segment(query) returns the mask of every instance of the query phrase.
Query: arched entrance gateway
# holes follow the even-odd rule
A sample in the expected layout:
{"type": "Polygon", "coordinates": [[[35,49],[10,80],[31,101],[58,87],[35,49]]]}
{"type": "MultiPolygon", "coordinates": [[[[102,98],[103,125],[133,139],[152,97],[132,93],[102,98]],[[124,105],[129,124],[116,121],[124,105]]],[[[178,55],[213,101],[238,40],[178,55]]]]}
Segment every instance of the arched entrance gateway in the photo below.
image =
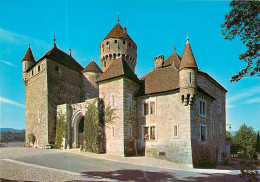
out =
{"type": "Polygon", "coordinates": [[[83,141],[84,122],[84,116],[82,111],[80,111],[82,110],[78,111],[73,115],[72,120],[72,128],[73,126],[72,133],[73,131],[72,136],[72,147],[75,148],[79,148],[81,144],[82,146],[84,142],[83,141]]]}

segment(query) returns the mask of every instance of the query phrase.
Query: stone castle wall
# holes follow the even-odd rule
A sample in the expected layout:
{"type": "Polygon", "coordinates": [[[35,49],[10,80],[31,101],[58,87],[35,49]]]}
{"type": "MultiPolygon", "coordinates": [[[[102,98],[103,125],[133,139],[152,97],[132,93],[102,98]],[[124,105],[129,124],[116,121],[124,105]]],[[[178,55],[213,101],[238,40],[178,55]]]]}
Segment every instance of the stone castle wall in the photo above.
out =
{"type": "Polygon", "coordinates": [[[83,85],[82,84],[83,91],[82,89],[84,99],[87,99],[85,100],[92,98],[98,97],[99,93],[98,83],[97,85],[96,81],[99,77],[102,74],[100,73],[88,72],[84,72],[83,75],[82,79],[83,79],[82,83],[83,85]]]}
{"type": "Polygon", "coordinates": [[[36,138],[36,142],[34,146],[35,147],[45,147],[46,144],[48,144],[48,120],[47,116],[48,112],[47,107],[47,87],[46,64],[46,60],[44,59],[35,66],[31,71],[27,73],[26,82],[26,138],[26,143],[29,143],[28,136],[28,134],[33,134],[36,138]],[[38,70],[38,66],[40,66],[40,70],[38,70]]]}
{"type": "Polygon", "coordinates": [[[48,121],[49,129],[48,127],[49,139],[49,143],[54,143],[55,141],[56,125],[56,119],[57,110],[56,112],[57,105],[68,103],[76,103],[84,101],[84,98],[82,90],[82,73],[75,71],[56,62],[50,59],[47,59],[47,68],[48,74],[47,72],[48,90],[48,121]]]}
{"type": "Polygon", "coordinates": [[[225,92],[217,86],[211,81],[202,74],[198,74],[198,85],[200,86],[209,93],[217,99],[215,100],[210,99],[204,95],[199,93],[193,106],[191,118],[192,122],[192,147],[194,163],[196,165],[201,163],[201,155],[206,153],[210,156],[212,164],[217,160],[221,161],[221,153],[225,153],[226,145],[226,138],[225,140],[226,132],[226,125],[225,96],[225,92]],[[206,116],[202,116],[199,114],[200,100],[201,99],[205,100],[206,104],[206,116]],[[200,139],[200,128],[201,124],[206,125],[206,141],[202,142],[200,139]]]}
{"type": "Polygon", "coordinates": [[[99,97],[103,99],[104,99],[105,108],[109,105],[116,109],[115,114],[116,119],[115,119],[113,123],[109,124],[106,125],[105,130],[106,137],[105,141],[106,145],[106,152],[110,154],[120,155],[124,155],[124,111],[123,113],[124,105],[124,93],[123,91],[125,83],[123,78],[114,78],[116,79],[104,81],[99,83],[99,97]],[[114,107],[112,103],[112,101],[114,96],[114,107]]]}
{"type": "Polygon", "coordinates": [[[137,117],[138,123],[137,127],[138,143],[138,147],[143,147],[141,149],[145,151],[145,155],[158,158],[164,159],[175,162],[182,163],[188,165],[192,165],[191,147],[190,120],[190,106],[185,106],[181,102],[179,93],[172,92],[172,93],[161,95],[157,95],[137,98],[137,117]],[[156,126],[156,136],[155,140],[144,140],[143,131],[143,126],[156,126]],[[155,113],[151,115],[144,115],[144,103],[148,103],[153,102],[155,103],[155,113]],[[178,136],[174,137],[174,126],[177,126],[178,130],[178,136]]]}

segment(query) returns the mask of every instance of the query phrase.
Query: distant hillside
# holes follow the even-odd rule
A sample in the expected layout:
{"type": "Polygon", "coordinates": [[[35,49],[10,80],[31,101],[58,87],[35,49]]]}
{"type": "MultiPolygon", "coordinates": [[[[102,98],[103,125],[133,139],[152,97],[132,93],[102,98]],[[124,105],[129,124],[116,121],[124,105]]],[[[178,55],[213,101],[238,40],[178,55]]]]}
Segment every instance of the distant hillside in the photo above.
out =
{"type": "Polygon", "coordinates": [[[15,131],[1,131],[0,134],[0,142],[24,142],[25,140],[25,130],[17,130],[15,131]]]}
{"type": "Polygon", "coordinates": [[[24,129],[20,130],[12,128],[0,128],[0,132],[4,132],[11,131],[22,132],[26,130],[24,129]]]}

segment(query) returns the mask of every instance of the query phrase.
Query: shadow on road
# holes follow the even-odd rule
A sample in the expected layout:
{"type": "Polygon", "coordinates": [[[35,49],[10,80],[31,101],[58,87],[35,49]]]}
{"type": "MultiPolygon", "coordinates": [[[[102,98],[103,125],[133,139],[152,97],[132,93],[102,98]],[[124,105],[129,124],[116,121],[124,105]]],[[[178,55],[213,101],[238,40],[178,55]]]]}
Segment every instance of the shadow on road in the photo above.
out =
{"type": "Polygon", "coordinates": [[[216,182],[220,181],[225,182],[223,181],[234,182],[238,182],[243,180],[237,175],[225,174],[217,174],[199,173],[198,176],[195,176],[183,178],[180,176],[177,177],[177,175],[173,173],[167,172],[161,171],[163,172],[156,172],[146,171],[131,169],[127,169],[125,170],[105,171],[97,171],[83,172],[82,174],[97,176],[102,178],[106,178],[123,181],[134,181],[138,182],[149,181],[153,182],[170,181],[197,181],[201,182],[205,181],[216,182]]]}

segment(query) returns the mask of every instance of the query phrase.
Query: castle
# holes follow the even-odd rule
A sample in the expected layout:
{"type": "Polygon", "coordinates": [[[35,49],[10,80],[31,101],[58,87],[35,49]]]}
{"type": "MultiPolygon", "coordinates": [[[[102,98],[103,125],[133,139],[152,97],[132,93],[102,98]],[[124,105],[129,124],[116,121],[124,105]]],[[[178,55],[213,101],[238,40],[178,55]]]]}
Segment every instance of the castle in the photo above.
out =
{"type": "Polygon", "coordinates": [[[67,54],[58,48],[54,38],[54,45],[45,55],[36,62],[31,50],[30,45],[22,61],[23,65],[23,79],[26,89],[26,142],[29,143],[29,134],[34,134],[37,147],[43,148],[55,141],[57,113],[62,111],[65,115],[68,129],[66,146],[76,148],[83,144],[82,137],[84,119],[86,104],[93,102],[93,98],[103,98],[105,106],[109,105],[116,110],[116,120],[104,129],[106,134],[105,145],[107,153],[118,155],[144,155],[181,163],[192,166],[198,165],[206,156],[210,161],[219,162],[226,151],[225,129],[226,123],[226,89],[207,73],[199,69],[191,48],[188,37],[182,57],[174,51],[166,60],[162,54],[154,58],[154,69],[139,79],[135,73],[135,68],[137,61],[137,45],[128,34],[126,28],[121,26],[118,22],[106,37],[100,42],[100,56],[102,71],[93,60],[84,68],[72,57],[71,52],[67,54]]]}

